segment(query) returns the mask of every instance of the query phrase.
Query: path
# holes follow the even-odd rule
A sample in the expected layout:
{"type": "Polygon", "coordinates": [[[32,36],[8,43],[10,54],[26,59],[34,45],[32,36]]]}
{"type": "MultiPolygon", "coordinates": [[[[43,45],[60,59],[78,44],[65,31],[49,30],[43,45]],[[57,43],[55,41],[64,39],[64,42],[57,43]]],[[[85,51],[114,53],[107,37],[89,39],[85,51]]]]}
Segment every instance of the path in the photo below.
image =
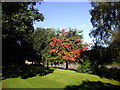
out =
{"type": "MultiPolygon", "coordinates": [[[[66,69],[66,64],[61,64],[59,65],[52,65],[54,66],[49,65],[49,67],[59,68],[64,69],[66,69]]],[[[68,67],[68,69],[73,70],[77,70],[78,65],[76,64],[69,64],[68,67]]]]}
{"type": "MultiPolygon", "coordinates": [[[[52,67],[65,69],[66,67],[66,65],[65,64],[62,64],[58,65],[52,65],[54,66],[49,65],[49,67],[52,67]]],[[[69,64],[68,67],[68,69],[77,70],[78,64],[69,64]]],[[[116,68],[120,69],[120,65],[106,65],[105,67],[109,69],[110,68],[116,68]]]]}

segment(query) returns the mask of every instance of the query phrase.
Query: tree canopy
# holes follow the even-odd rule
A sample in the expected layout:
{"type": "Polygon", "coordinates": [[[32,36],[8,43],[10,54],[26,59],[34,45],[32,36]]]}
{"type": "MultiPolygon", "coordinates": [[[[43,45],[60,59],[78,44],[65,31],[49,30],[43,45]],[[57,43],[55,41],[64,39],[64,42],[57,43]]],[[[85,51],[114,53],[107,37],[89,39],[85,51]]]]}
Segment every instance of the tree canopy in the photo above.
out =
{"type": "MultiPolygon", "coordinates": [[[[66,65],[69,61],[78,62],[82,61],[81,60],[81,55],[82,57],[81,53],[85,50],[88,49],[87,46],[88,45],[82,44],[82,38],[81,38],[82,36],[80,35],[81,31],[79,32],[76,31],[78,30],[70,29],[69,31],[65,31],[65,29],[62,29],[60,32],[60,36],[56,37],[53,37],[51,42],[50,43],[51,48],[50,46],[51,59],[57,60],[61,60],[61,59],[66,61],[66,65]],[[52,58],[53,57],[55,58],[52,58]]],[[[67,64],[66,66],[66,70],[68,68],[67,64]]]]}
{"type": "Polygon", "coordinates": [[[94,40],[95,45],[92,49],[91,53],[88,54],[92,54],[90,56],[90,59],[94,62],[96,61],[97,64],[95,65],[103,64],[112,63],[110,62],[117,61],[117,58],[120,56],[119,51],[119,47],[120,49],[119,45],[120,41],[119,39],[120,23],[120,2],[91,2],[91,4],[93,8],[93,9],[90,10],[90,13],[92,17],[91,18],[91,22],[93,26],[93,28],[90,33],[90,36],[93,37],[93,42],[94,40]],[[95,56],[97,57],[92,57],[95,56]]]}
{"type": "Polygon", "coordinates": [[[93,42],[97,44],[95,45],[103,45],[108,44],[108,40],[109,42],[112,35],[111,31],[112,31],[116,30],[120,28],[120,2],[91,2],[91,6],[92,4],[93,9],[90,10],[90,13],[92,17],[91,20],[92,26],[93,24],[93,29],[91,31],[90,36],[94,38],[93,40],[95,41],[93,42]]]}
{"type": "Polygon", "coordinates": [[[38,12],[40,11],[33,7],[36,5],[36,2],[4,2],[2,4],[2,41],[3,51],[3,64],[22,63],[21,62],[23,63],[26,57],[28,56],[29,52],[29,51],[33,50],[32,45],[30,38],[30,34],[34,31],[33,22],[36,21],[43,21],[44,17],[40,12],[38,12]]]}
{"type": "Polygon", "coordinates": [[[41,62],[42,62],[46,61],[44,60],[48,58],[46,57],[49,57],[49,49],[48,51],[50,44],[49,46],[49,42],[50,42],[52,37],[56,35],[55,32],[55,30],[51,28],[46,28],[48,29],[42,28],[38,28],[34,31],[35,32],[31,34],[31,37],[33,45],[34,50],[36,50],[38,56],[41,57],[41,62]]]}
{"type": "Polygon", "coordinates": [[[112,32],[112,36],[113,35],[111,40],[113,40],[109,43],[111,48],[112,54],[112,59],[113,57],[116,62],[120,62],[120,30],[119,29],[117,30],[112,32]]]}

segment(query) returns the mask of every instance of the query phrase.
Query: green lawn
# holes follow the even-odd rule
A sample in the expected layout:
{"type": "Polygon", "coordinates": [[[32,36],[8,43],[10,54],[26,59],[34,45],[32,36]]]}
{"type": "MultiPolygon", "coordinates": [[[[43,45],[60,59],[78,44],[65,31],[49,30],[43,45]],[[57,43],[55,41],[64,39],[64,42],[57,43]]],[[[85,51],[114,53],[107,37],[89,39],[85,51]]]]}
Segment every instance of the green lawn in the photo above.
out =
{"type": "Polygon", "coordinates": [[[25,79],[19,78],[21,77],[15,78],[8,78],[3,80],[2,83],[2,87],[5,88],[64,88],[68,89],[73,88],[80,88],[85,90],[87,89],[106,88],[117,88],[117,90],[120,86],[120,82],[117,81],[104,78],[100,78],[100,77],[95,75],[89,74],[78,73],[74,71],[68,70],[59,69],[55,69],[53,73],[49,73],[49,74],[43,76],[39,76],[39,75],[25,79]]]}

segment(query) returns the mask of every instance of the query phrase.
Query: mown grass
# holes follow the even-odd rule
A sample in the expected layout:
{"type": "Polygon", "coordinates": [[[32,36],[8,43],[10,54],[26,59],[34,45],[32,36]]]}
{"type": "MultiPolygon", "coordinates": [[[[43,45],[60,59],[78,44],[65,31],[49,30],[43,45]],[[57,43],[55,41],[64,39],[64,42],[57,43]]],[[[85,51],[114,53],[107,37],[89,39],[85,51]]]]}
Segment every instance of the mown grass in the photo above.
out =
{"type": "MultiPolygon", "coordinates": [[[[100,78],[99,76],[90,74],[78,73],[74,71],[68,70],[59,69],[55,69],[53,73],[50,73],[46,75],[42,76],[36,75],[36,76],[25,79],[21,78],[22,77],[12,78],[8,78],[3,80],[2,83],[2,87],[5,88],[60,88],[69,89],[78,88],[76,89],[82,88],[79,90],[82,90],[83,88],[83,90],[100,88],[114,88],[119,89],[120,87],[120,82],[117,81],[104,78],[100,78]]],[[[52,67],[51,69],[53,69],[52,67]]]]}

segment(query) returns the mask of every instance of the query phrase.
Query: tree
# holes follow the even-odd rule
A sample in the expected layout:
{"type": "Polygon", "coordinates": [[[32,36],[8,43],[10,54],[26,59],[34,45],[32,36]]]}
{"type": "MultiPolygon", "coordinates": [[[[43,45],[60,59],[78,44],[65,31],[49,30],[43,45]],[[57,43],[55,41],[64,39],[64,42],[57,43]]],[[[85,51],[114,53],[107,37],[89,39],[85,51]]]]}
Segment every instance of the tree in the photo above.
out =
{"type": "Polygon", "coordinates": [[[66,69],[68,69],[68,63],[71,61],[77,62],[81,60],[80,58],[81,54],[81,52],[82,52],[88,48],[86,46],[88,45],[83,44],[85,45],[82,45],[81,34],[80,36],[81,31],[79,32],[77,32],[77,30],[70,29],[67,33],[67,31],[64,30],[66,29],[62,29],[62,30],[59,37],[53,37],[51,42],[50,43],[51,49],[50,47],[51,56],[53,56],[55,60],[59,60],[62,59],[66,61],[66,69]]]}
{"type": "MultiPolygon", "coordinates": [[[[91,4],[93,8],[94,9],[91,9],[90,13],[92,17],[91,20],[91,22],[93,26],[93,28],[90,33],[90,36],[94,38],[93,39],[95,45],[92,51],[91,50],[91,54],[90,57],[94,59],[91,60],[95,60],[97,67],[100,64],[105,64],[110,63],[114,61],[116,61],[116,55],[118,55],[118,53],[114,53],[118,51],[119,50],[114,48],[114,46],[117,46],[117,49],[118,47],[117,43],[113,43],[117,41],[111,39],[115,37],[115,36],[113,32],[119,31],[120,25],[120,2],[92,2],[91,4]],[[92,57],[95,56],[97,57],[92,57]]],[[[120,41],[118,40],[117,40],[118,42],[120,41]]],[[[117,38],[119,39],[118,36],[117,38]]]]}
{"type": "Polygon", "coordinates": [[[40,57],[39,62],[40,60],[43,64],[46,60],[49,60],[50,55],[48,50],[50,46],[49,43],[50,42],[52,37],[55,36],[55,32],[54,29],[48,28],[46,29],[42,28],[38,28],[33,32],[35,33],[31,34],[32,39],[33,43],[32,41],[33,45],[33,48],[37,51],[37,55],[40,57]]]}
{"type": "Polygon", "coordinates": [[[113,58],[115,62],[120,63],[120,30],[119,29],[117,30],[112,32],[112,38],[110,43],[109,41],[110,46],[109,46],[112,52],[112,58],[113,58]]]}
{"type": "Polygon", "coordinates": [[[96,45],[106,45],[108,44],[108,40],[109,42],[112,35],[111,31],[114,31],[120,28],[120,2],[92,2],[91,4],[93,8],[94,9],[91,9],[90,13],[92,17],[91,20],[92,26],[93,24],[93,29],[90,34],[91,37],[95,37],[94,38],[93,40],[96,45]]]}
{"type": "Polygon", "coordinates": [[[2,9],[2,47],[3,45],[2,50],[3,48],[2,52],[3,64],[13,64],[18,63],[16,64],[24,63],[25,58],[30,56],[29,53],[29,52],[34,51],[32,45],[30,35],[34,30],[33,26],[33,22],[36,21],[43,21],[44,18],[42,14],[36,9],[34,7],[36,4],[36,2],[7,2],[3,2],[2,9]]]}

